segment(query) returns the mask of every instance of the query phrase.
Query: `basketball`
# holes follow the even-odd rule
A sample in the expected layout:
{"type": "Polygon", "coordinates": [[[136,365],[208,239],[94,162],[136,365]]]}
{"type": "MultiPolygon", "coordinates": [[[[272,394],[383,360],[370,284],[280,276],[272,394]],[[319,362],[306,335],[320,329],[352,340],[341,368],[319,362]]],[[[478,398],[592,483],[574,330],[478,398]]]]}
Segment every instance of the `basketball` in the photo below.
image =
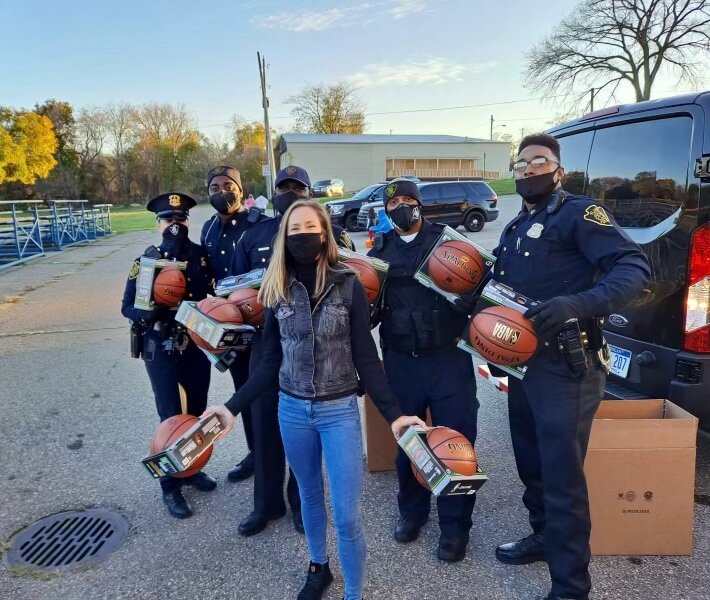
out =
{"type": "Polygon", "coordinates": [[[419,471],[414,464],[415,463],[411,463],[411,468],[417,482],[421,485],[428,490],[430,489],[428,484],[427,482],[422,476],[419,471]]]}
{"type": "Polygon", "coordinates": [[[477,468],[477,460],[473,445],[467,438],[455,430],[445,427],[435,427],[428,430],[426,434],[428,446],[445,467],[456,473],[467,476],[475,475],[477,468]]]}
{"type": "MultiPolygon", "coordinates": [[[[245,323],[240,309],[225,298],[213,297],[208,297],[197,303],[197,307],[202,313],[221,323],[240,324],[245,323]]],[[[188,330],[190,337],[197,346],[213,353],[221,353],[226,349],[214,348],[206,342],[195,332],[188,330]]]]}
{"type": "Polygon", "coordinates": [[[258,325],[264,322],[264,306],[257,301],[258,290],[253,288],[244,288],[236,290],[229,295],[228,301],[238,307],[242,314],[245,323],[252,325],[258,325]]]}
{"type": "Polygon", "coordinates": [[[169,265],[160,269],[155,278],[153,285],[153,298],[156,304],[171,307],[178,305],[183,298],[186,288],[186,281],[185,277],[178,267],[174,265],[169,265]]]}
{"type": "Polygon", "coordinates": [[[471,244],[458,240],[449,240],[441,244],[435,249],[428,262],[428,273],[433,282],[441,289],[447,292],[460,293],[472,291],[480,281],[483,274],[484,262],[479,252],[471,244]]]}
{"type": "Polygon", "coordinates": [[[537,349],[537,338],[531,321],[514,309],[503,306],[493,306],[485,309],[474,316],[469,325],[469,334],[471,345],[483,358],[492,363],[501,365],[514,366],[525,362],[531,358],[537,349]]]}
{"type": "Polygon", "coordinates": [[[376,269],[366,260],[355,257],[346,259],[345,264],[354,271],[358,279],[364,288],[368,303],[372,303],[377,297],[379,290],[379,280],[376,269]]]}
{"type": "MultiPolygon", "coordinates": [[[[162,421],[154,433],[149,445],[149,450],[151,454],[156,454],[164,449],[188,430],[198,421],[197,417],[186,414],[179,414],[162,421]]],[[[177,473],[171,474],[172,477],[183,478],[193,475],[202,469],[210,459],[212,452],[212,446],[209,446],[192,464],[188,469],[177,473]]]]}

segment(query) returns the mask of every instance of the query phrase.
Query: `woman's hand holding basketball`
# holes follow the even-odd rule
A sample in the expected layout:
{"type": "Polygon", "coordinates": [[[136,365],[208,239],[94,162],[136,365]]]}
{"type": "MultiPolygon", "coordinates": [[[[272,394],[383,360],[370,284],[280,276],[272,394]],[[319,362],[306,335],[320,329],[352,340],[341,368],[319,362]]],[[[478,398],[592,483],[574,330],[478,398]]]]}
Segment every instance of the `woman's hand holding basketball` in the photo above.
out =
{"type": "Polygon", "coordinates": [[[203,418],[212,415],[216,416],[222,424],[224,428],[223,430],[216,439],[221,439],[229,433],[234,426],[235,416],[227,409],[225,405],[220,404],[220,405],[209,406],[203,413],[200,418],[203,418]]]}
{"type": "Polygon", "coordinates": [[[406,416],[406,415],[398,418],[391,424],[391,428],[396,440],[400,437],[402,430],[409,426],[416,425],[426,429],[427,427],[426,423],[423,420],[416,416],[406,416]]]}

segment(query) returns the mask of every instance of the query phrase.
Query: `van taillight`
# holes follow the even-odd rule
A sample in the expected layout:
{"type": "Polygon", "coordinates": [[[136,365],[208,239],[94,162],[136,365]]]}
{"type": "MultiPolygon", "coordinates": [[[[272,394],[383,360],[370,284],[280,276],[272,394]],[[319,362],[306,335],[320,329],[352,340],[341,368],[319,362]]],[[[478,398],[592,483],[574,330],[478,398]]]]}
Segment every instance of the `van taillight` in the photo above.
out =
{"type": "Polygon", "coordinates": [[[694,231],[691,237],[688,270],[688,282],[685,306],[684,341],[683,346],[685,350],[705,353],[710,352],[710,223],[707,223],[694,231]]]}

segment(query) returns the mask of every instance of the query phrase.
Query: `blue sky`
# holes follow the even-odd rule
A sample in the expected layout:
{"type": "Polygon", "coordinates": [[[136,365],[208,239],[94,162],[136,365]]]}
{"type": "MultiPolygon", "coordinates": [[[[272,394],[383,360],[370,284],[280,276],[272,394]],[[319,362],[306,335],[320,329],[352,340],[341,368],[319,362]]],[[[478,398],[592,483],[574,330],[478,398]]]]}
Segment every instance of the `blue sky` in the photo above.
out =
{"type": "MultiPolygon", "coordinates": [[[[521,79],[524,55],[574,6],[573,0],[548,0],[544,3],[518,0],[366,0],[359,1],[307,0],[296,2],[278,0],[240,1],[154,0],[110,2],[99,0],[0,0],[0,106],[29,107],[48,98],[67,100],[77,107],[123,102],[183,102],[193,114],[206,135],[225,135],[224,125],[235,114],[250,120],[262,117],[256,54],[259,50],[268,58],[272,127],[288,132],[291,108],[283,102],[307,83],[332,83],[345,78],[355,83],[366,106],[368,133],[432,133],[488,137],[490,114],[495,115],[497,133],[540,130],[566,107],[540,101],[534,91],[524,89],[521,79]],[[374,113],[519,101],[475,108],[383,115],[374,113]]],[[[661,81],[656,88],[665,96],[676,89],[673,81],[661,81]]]]}

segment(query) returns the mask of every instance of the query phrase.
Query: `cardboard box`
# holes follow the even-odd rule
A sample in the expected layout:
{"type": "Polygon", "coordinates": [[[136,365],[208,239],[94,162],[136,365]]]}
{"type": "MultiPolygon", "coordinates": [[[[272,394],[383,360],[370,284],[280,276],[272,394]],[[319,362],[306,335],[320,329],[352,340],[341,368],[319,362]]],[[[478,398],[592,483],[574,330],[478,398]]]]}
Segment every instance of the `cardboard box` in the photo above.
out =
{"type": "Polygon", "coordinates": [[[370,307],[376,307],[383,293],[386,278],[389,267],[388,263],[380,259],[361,254],[338,246],[338,251],[339,259],[347,265],[348,260],[355,258],[369,263],[377,273],[379,285],[377,296],[370,302],[370,307]]]}
{"type": "Polygon", "coordinates": [[[449,292],[438,287],[431,279],[428,272],[428,262],[438,246],[447,241],[459,241],[471,246],[476,251],[480,254],[483,259],[483,269],[480,275],[479,283],[471,290],[467,293],[474,293],[481,285],[492,268],[496,260],[494,255],[488,250],[471,241],[470,239],[454,230],[450,227],[446,226],[438,239],[420,265],[415,273],[414,277],[418,282],[442,295],[450,302],[454,303],[461,295],[457,293],[449,292]]]}
{"type": "Polygon", "coordinates": [[[182,324],[188,329],[196,334],[211,346],[218,349],[236,347],[243,347],[249,344],[256,330],[253,326],[245,324],[236,325],[231,323],[224,323],[217,321],[202,313],[196,306],[196,302],[182,301],[174,319],[182,324]]]}
{"type": "Polygon", "coordinates": [[[266,269],[259,268],[240,275],[227,277],[218,281],[215,287],[215,296],[226,297],[238,289],[249,288],[259,289],[266,269]]]}
{"type": "Polygon", "coordinates": [[[694,500],[696,444],[698,419],[666,399],[602,401],[594,420],[585,465],[589,496],[592,527],[590,544],[593,555],[690,555],[692,551],[692,532],[694,500]]]}
{"type": "Polygon", "coordinates": [[[224,428],[219,419],[214,414],[199,420],[179,438],[161,452],[147,457],[141,461],[151,475],[155,478],[166,476],[188,469],[192,463],[214,443],[216,437],[224,428]]]}
{"type": "Polygon", "coordinates": [[[155,310],[156,305],[152,298],[153,292],[153,284],[158,273],[161,269],[168,265],[175,266],[184,272],[188,263],[180,261],[174,261],[166,259],[156,259],[142,256],[139,261],[139,270],[136,282],[136,293],[134,301],[134,308],[149,311],[155,310]]]}
{"type": "Polygon", "coordinates": [[[435,495],[468,495],[476,493],[488,478],[479,466],[475,475],[469,476],[459,474],[445,467],[433,453],[426,442],[426,431],[419,426],[411,426],[406,429],[397,442],[408,456],[422,477],[428,482],[431,492],[435,495]]]}
{"type": "MultiPolygon", "coordinates": [[[[509,307],[519,312],[524,313],[530,308],[540,303],[516,292],[512,289],[491,279],[482,290],[480,301],[477,307],[476,314],[487,307],[500,305],[509,307]]],[[[523,365],[510,366],[497,364],[482,356],[477,352],[470,338],[470,320],[466,326],[457,345],[460,348],[468,352],[478,359],[484,362],[491,362],[507,373],[519,379],[523,378],[527,368],[523,365]]],[[[475,317],[475,313],[471,318],[475,317]]]]}

